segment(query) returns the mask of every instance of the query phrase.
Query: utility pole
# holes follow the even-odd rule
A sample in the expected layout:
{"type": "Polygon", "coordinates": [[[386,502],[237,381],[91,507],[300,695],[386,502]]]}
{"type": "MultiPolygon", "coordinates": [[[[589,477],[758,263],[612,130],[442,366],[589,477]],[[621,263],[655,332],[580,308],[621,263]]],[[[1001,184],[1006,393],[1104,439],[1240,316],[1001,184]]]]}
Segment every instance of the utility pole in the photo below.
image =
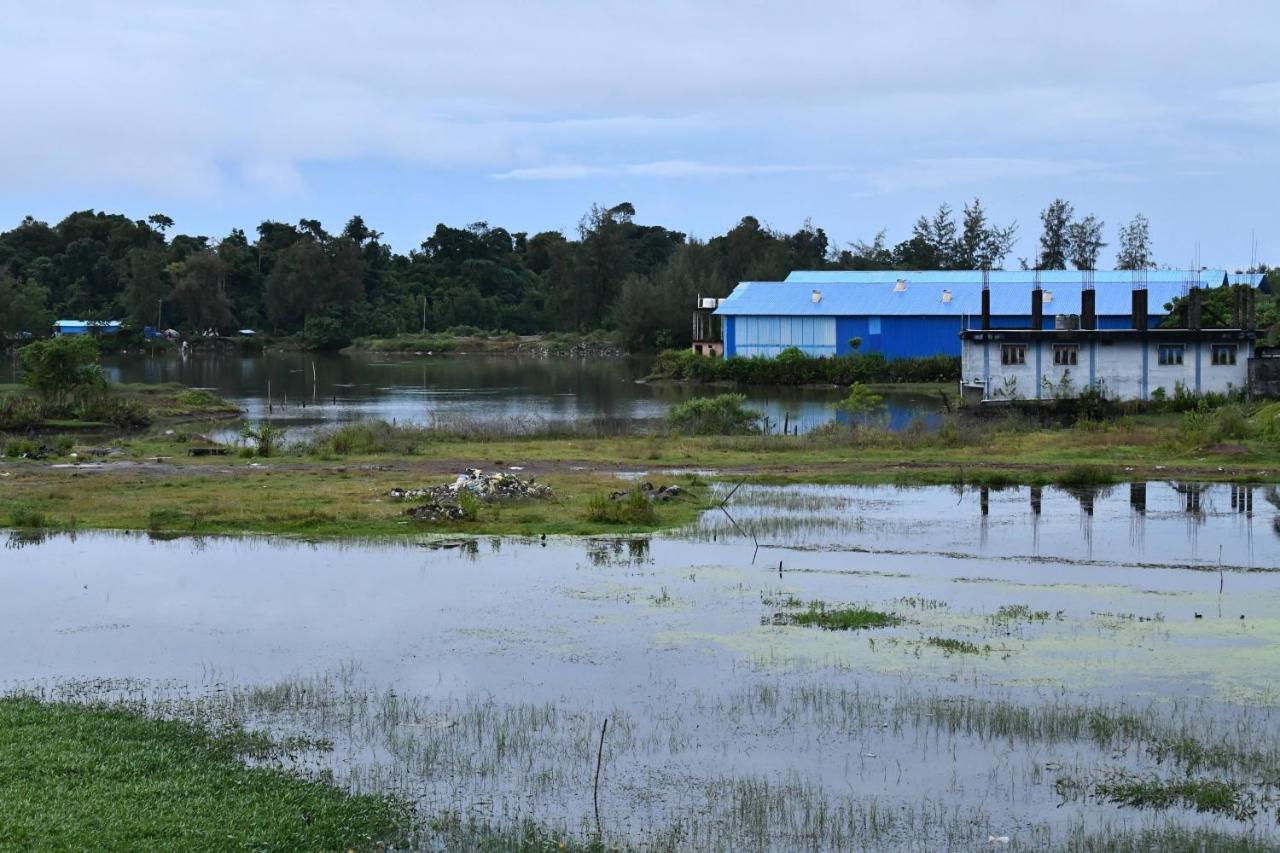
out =
{"type": "Polygon", "coordinates": [[[422,334],[425,335],[426,333],[427,309],[427,298],[424,294],[423,299],[423,311],[422,330],[422,334]]]}
{"type": "Polygon", "coordinates": [[[157,333],[161,332],[163,328],[162,319],[162,306],[164,299],[160,297],[157,301],[157,324],[156,329],[157,333]]]}

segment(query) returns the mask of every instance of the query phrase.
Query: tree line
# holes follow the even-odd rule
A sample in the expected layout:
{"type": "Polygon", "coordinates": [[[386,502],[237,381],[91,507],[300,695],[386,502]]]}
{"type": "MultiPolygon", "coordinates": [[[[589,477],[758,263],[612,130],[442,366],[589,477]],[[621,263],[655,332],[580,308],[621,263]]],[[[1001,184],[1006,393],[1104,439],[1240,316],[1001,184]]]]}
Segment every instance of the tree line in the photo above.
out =
{"type": "MultiPolygon", "coordinates": [[[[356,337],[461,330],[527,333],[614,330],[625,347],[638,349],[686,346],[690,336],[690,310],[697,295],[725,297],[739,280],[779,280],[795,269],[1001,269],[1013,245],[1018,226],[992,224],[978,199],[965,205],[959,224],[945,203],[931,216],[921,216],[907,239],[890,248],[882,230],[873,241],[834,247],[823,229],[807,222],[795,233],[778,232],[749,215],[723,234],[703,241],[658,225],[640,224],[633,205],[591,206],[572,235],[550,230],[531,235],[480,222],[460,228],[440,224],[414,251],[397,253],[357,215],[338,232],[330,232],[317,220],[260,223],[253,236],[238,228],[221,238],[174,233],[172,218],[159,213],[140,220],[94,210],[76,211],[54,225],[28,218],[0,236],[0,333],[10,337],[22,331],[46,334],[54,319],[123,320],[132,325],[227,332],[247,328],[279,335],[300,335],[313,347],[337,347],[356,337]]],[[[1101,222],[1091,215],[1077,220],[1069,203],[1058,198],[1044,210],[1037,265],[1047,269],[1094,266],[1103,247],[1101,222]]],[[[1147,219],[1140,215],[1120,229],[1118,267],[1138,268],[1152,265],[1147,219]]]]}

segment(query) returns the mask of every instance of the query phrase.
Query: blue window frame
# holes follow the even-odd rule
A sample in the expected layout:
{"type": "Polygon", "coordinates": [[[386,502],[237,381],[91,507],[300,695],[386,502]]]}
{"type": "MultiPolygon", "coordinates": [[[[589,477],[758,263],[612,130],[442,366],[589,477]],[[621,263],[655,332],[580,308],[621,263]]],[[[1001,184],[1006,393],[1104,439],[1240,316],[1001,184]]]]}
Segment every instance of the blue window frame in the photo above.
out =
{"type": "Polygon", "coordinates": [[[868,319],[868,335],[877,335],[881,334],[881,316],[870,316],[868,319]]]}

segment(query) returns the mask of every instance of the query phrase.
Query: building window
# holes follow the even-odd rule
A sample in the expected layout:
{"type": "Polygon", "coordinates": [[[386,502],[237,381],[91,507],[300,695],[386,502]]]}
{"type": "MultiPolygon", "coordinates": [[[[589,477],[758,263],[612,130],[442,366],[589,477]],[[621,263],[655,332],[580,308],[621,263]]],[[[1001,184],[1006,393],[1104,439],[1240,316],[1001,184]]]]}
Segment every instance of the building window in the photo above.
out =
{"type": "Polygon", "coordinates": [[[1025,365],[1026,361],[1026,344],[1006,344],[1001,346],[1001,361],[1002,365],[1025,365]]]}
{"type": "Polygon", "coordinates": [[[1159,345],[1158,350],[1158,364],[1164,366],[1178,366],[1183,364],[1185,346],[1180,345],[1159,345]]]}
{"type": "Polygon", "coordinates": [[[868,319],[868,335],[877,335],[881,334],[881,316],[870,316],[868,319]]]}
{"type": "Polygon", "coordinates": [[[1079,346],[1074,344],[1054,345],[1053,352],[1055,366],[1074,366],[1078,365],[1078,360],[1079,346]]]}
{"type": "Polygon", "coordinates": [[[1237,354],[1237,346],[1233,344],[1215,344],[1212,346],[1211,361],[1213,365],[1227,366],[1236,364],[1237,354]]]}

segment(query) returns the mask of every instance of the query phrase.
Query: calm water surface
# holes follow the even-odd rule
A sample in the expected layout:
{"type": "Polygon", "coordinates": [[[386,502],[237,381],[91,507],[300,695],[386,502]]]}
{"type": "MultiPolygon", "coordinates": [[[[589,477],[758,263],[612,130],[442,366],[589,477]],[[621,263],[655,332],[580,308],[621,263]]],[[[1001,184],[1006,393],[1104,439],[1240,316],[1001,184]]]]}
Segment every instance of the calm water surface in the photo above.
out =
{"type": "MultiPolygon", "coordinates": [[[[466,417],[483,420],[524,419],[563,421],[618,418],[647,422],[662,418],[671,405],[691,397],[718,392],[669,383],[640,384],[651,361],[632,359],[527,358],[483,355],[411,356],[272,353],[265,355],[218,354],[113,356],[103,361],[109,380],[120,382],[176,382],[214,390],[244,408],[252,421],[266,417],[269,393],[273,420],[294,429],[295,438],[316,426],[369,418],[425,423],[434,418],[466,417]]],[[[752,407],[768,415],[775,428],[785,421],[803,431],[836,418],[831,405],[843,395],[835,389],[746,389],[752,407]]],[[[935,423],[943,404],[938,398],[915,394],[891,394],[886,397],[888,421],[893,428],[903,428],[918,415],[935,423]]]]}
{"type": "MultiPolygon", "coordinates": [[[[226,538],[153,541],[142,535],[12,536],[0,567],[0,684],[81,699],[107,695],[236,709],[255,724],[327,734],[336,751],[300,760],[302,769],[327,769],[356,790],[393,790],[414,798],[428,815],[447,808],[501,823],[532,815],[580,831],[591,825],[590,775],[601,719],[611,719],[601,806],[608,834],[641,843],[660,827],[682,849],[983,849],[988,834],[1012,836],[1011,850],[1053,849],[1074,831],[1115,831],[1149,825],[1154,816],[1090,800],[1064,801],[1056,781],[1120,768],[1163,774],[1141,749],[1104,750],[1087,741],[983,736],[943,726],[928,701],[1009,702],[1034,708],[1110,703],[1176,720],[1206,737],[1243,730],[1260,745],[1280,737],[1280,493],[1275,488],[1156,482],[1095,491],[861,487],[743,487],[724,512],[709,512],[687,530],[656,537],[547,541],[493,538],[352,544],[226,538]],[[870,632],[829,632],[775,624],[775,614],[811,600],[868,606],[902,616],[900,625],[870,632]],[[982,653],[948,655],[927,643],[931,636],[971,641],[982,653]],[[1038,616],[1002,617],[1013,606],[1038,616]]],[[[1175,809],[1159,818],[1277,837],[1270,813],[1251,827],[1175,809]]]]}

